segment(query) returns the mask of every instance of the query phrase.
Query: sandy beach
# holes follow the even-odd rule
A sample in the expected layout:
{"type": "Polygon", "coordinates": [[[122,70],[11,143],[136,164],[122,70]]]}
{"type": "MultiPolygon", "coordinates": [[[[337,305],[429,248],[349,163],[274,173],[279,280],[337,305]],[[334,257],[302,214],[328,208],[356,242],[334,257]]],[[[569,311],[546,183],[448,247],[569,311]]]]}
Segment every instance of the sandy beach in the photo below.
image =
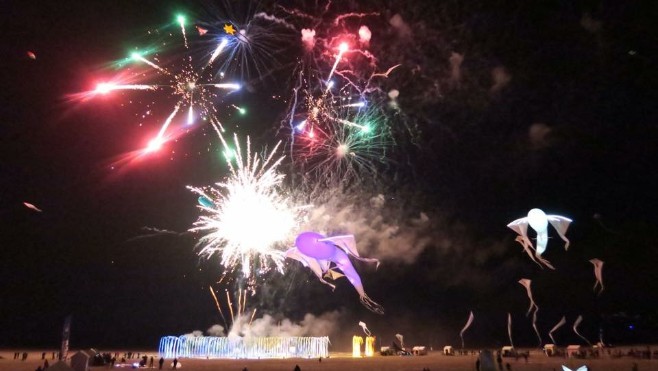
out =
{"type": "MultiPolygon", "coordinates": [[[[182,370],[195,370],[202,371],[219,370],[242,371],[245,367],[250,371],[292,371],[297,364],[303,371],[376,371],[420,371],[427,369],[434,371],[441,370],[474,371],[477,357],[473,355],[459,356],[446,356],[435,350],[424,356],[378,356],[367,358],[353,358],[347,353],[331,353],[330,358],[320,360],[295,358],[291,359],[246,360],[242,359],[235,360],[219,359],[204,360],[200,359],[180,359],[178,368],[182,370]]],[[[613,358],[606,355],[593,359],[566,359],[562,357],[548,357],[536,350],[531,350],[527,363],[523,358],[503,358],[503,368],[509,362],[512,371],[561,371],[563,364],[574,370],[583,365],[587,365],[591,371],[632,371],[635,362],[639,371],[658,370],[658,359],[639,359],[626,356],[619,358],[613,358]]],[[[6,349],[0,351],[0,371],[33,371],[43,364],[42,355],[44,351],[50,366],[56,362],[51,359],[53,350],[40,350],[6,349]],[[12,359],[14,352],[28,352],[26,361],[12,359]]],[[[131,351],[155,357],[155,369],[157,369],[157,351],[131,351]]],[[[129,362],[122,364],[118,362],[115,369],[132,369],[129,362]]],[[[104,352],[123,354],[127,350],[98,350],[104,352]]],[[[171,369],[171,359],[167,359],[162,369],[171,369]]],[[[99,370],[109,367],[108,366],[90,368],[99,370]]],[[[78,350],[72,350],[68,355],[73,355],[78,350]]],[[[138,362],[137,358],[128,361],[138,362]]]]}

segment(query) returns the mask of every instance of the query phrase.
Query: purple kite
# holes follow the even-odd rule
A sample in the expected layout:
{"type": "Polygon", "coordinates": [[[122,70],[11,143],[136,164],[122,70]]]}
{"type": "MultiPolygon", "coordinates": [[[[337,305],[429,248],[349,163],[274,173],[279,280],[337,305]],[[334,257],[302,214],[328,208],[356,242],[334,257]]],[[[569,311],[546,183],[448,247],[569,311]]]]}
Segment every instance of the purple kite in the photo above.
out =
{"type": "Polygon", "coordinates": [[[359,294],[361,303],[370,310],[379,314],[385,314],[382,306],[370,299],[364,290],[360,277],[354,268],[348,256],[349,255],[361,261],[380,264],[377,259],[367,258],[361,258],[357,250],[354,235],[327,237],[315,232],[303,232],[297,236],[294,248],[289,249],[286,253],[286,257],[300,261],[304,266],[310,268],[321,282],[335,288],[335,285],[325,281],[325,277],[335,279],[345,275],[359,294]],[[341,271],[343,275],[333,270],[335,268],[341,271]]]}

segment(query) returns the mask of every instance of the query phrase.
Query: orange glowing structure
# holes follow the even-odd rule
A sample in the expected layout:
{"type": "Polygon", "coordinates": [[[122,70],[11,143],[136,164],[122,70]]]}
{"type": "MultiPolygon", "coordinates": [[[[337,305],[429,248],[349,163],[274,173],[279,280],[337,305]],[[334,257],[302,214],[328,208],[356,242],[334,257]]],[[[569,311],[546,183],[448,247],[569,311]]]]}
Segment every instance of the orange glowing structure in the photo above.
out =
{"type": "Polygon", "coordinates": [[[356,358],[360,358],[361,356],[361,345],[362,345],[364,341],[362,337],[358,336],[354,335],[356,336],[353,336],[353,350],[352,357],[356,358]]]}

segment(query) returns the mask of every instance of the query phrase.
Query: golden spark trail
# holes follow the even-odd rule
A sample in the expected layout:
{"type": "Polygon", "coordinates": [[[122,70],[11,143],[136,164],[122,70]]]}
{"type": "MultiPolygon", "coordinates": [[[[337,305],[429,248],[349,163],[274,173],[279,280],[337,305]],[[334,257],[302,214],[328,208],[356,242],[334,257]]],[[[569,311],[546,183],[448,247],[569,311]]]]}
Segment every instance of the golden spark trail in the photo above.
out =
{"type": "Polygon", "coordinates": [[[233,324],[234,322],[234,314],[233,310],[232,305],[228,291],[229,290],[226,290],[226,294],[227,300],[231,315],[231,320],[233,324]]]}
{"type": "Polygon", "coordinates": [[[210,289],[211,294],[214,299],[216,306],[224,322],[224,325],[228,327],[224,316],[222,311],[215,293],[212,287],[213,286],[209,286],[209,291],[210,289]]]}

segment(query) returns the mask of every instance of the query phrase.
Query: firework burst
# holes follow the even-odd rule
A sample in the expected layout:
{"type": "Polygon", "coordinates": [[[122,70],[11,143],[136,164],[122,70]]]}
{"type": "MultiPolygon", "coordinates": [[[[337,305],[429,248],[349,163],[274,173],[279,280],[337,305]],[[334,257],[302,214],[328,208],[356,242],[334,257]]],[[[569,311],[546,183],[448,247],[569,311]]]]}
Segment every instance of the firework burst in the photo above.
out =
{"type": "Polygon", "coordinates": [[[339,96],[306,97],[304,110],[292,130],[291,148],[294,162],[305,176],[315,181],[320,180],[327,185],[344,184],[365,177],[374,177],[379,166],[386,162],[386,149],[392,144],[386,118],[376,104],[368,104],[359,97],[351,97],[346,94],[339,96]]]}
{"type": "Polygon", "coordinates": [[[387,164],[387,152],[394,142],[390,124],[386,93],[379,85],[397,66],[390,67],[387,71],[380,71],[375,56],[368,51],[373,32],[362,23],[378,15],[374,13],[350,13],[329,17],[328,7],[313,16],[296,10],[279,7],[286,15],[308,24],[310,19],[315,28],[303,28],[298,39],[304,53],[294,73],[297,77],[289,100],[288,115],[282,124],[281,131],[289,135],[288,147],[292,162],[302,175],[305,183],[311,187],[344,185],[358,183],[365,179],[374,179],[379,169],[387,164]]]}
{"type": "Polygon", "coordinates": [[[210,36],[225,37],[228,41],[230,46],[227,50],[227,57],[220,69],[232,75],[240,76],[241,78],[254,84],[258,81],[263,81],[267,77],[293,64],[294,57],[297,53],[294,43],[289,42],[296,37],[296,30],[294,26],[283,19],[266,12],[253,2],[248,1],[244,2],[217,2],[208,14],[208,20],[199,24],[210,36]]]}
{"type": "Polygon", "coordinates": [[[202,188],[188,187],[199,196],[199,207],[203,214],[190,231],[206,233],[199,241],[201,256],[210,257],[218,253],[221,257],[221,265],[228,270],[234,270],[240,267],[244,277],[249,278],[267,272],[274,266],[279,272],[283,272],[284,250],[290,242],[299,223],[301,208],[295,206],[292,200],[282,189],[283,175],[277,169],[284,157],[275,157],[279,144],[268,154],[260,156],[251,152],[250,138],[247,139],[246,152],[244,156],[236,135],[234,138],[235,150],[232,150],[220,134],[221,141],[226,149],[225,154],[230,171],[228,178],[212,187],[202,188]]]}
{"type": "MultiPolygon", "coordinates": [[[[179,15],[176,20],[180,30],[179,38],[183,45],[183,58],[177,63],[162,63],[160,53],[151,49],[132,52],[129,58],[123,61],[122,65],[129,64],[134,66],[133,77],[123,74],[111,81],[105,81],[97,84],[94,94],[108,94],[115,91],[138,90],[160,91],[168,93],[168,98],[174,101],[173,107],[161,126],[156,136],[148,142],[145,152],[156,151],[166,142],[190,130],[196,122],[207,121],[223,129],[216,104],[222,93],[238,91],[241,87],[239,83],[222,81],[225,75],[223,71],[213,72],[220,56],[230,48],[229,38],[213,38],[213,53],[196,58],[192,52],[186,31],[186,19],[179,15]],[[131,83],[148,78],[149,83],[131,83]],[[178,127],[175,133],[171,133],[173,125],[178,127]]],[[[160,43],[163,47],[175,43],[173,34],[169,33],[160,43]]],[[[145,118],[152,115],[151,106],[155,106],[155,102],[147,105],[147,111],[141,116],[145,118]]],[[[169,47],[169,52],[176,49],[169,47]]],[[[161,32],[153,31],[153,35],[161,32]]]]}

